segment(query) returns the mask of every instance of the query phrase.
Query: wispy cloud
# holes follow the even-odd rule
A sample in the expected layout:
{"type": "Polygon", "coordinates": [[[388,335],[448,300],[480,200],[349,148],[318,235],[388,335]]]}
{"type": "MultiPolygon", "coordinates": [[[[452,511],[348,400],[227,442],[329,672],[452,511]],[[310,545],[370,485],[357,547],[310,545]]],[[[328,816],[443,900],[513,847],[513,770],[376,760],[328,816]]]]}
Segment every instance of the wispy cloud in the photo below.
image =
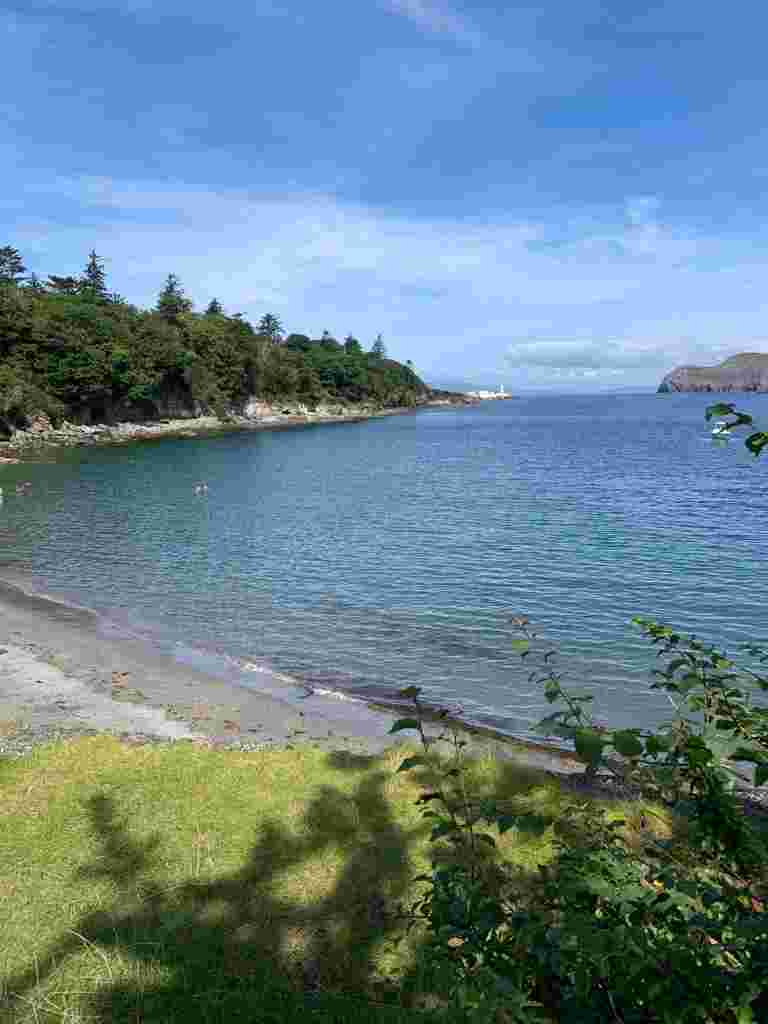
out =
{"type": "Polygon", "coordinates": [[[765,349],[763,281],[768,277],[768,256],[746,240],[709,237],[660,221],[656,202],[647,208],[630,201],[583,222],[583,213],[554,221],[476,221],[414,217],[311,192],[260,193],[96,178],[28,182],[38,214],[10,235],[33,269],[41,274],[78,272],[92,246],[109,259],[110,285],[140,305],[152,304],[167,272],[176,272],[199,307],[216,294],[230,312],[241,311],[252,319],[275,310],[289,329],[314,333],[327,329],[341,336],[352,330],[368,343],[381,330],[394,357],[411,358],[431,377],[479,374],[516,383],[655,383],[677,363],[712,362],[741,349],[765,349]],[[654,226],[652,245],[643,233],[651,219],[654,226]]]}
{"type": "Polygon", "coordinates": [[[466,42],[478,42],[478,36],[466,19],[441,4],[428,0],[384,0],[385,5],[392,13],[403,16],[425,31],[439,35],[447,35],[466,42]]]}

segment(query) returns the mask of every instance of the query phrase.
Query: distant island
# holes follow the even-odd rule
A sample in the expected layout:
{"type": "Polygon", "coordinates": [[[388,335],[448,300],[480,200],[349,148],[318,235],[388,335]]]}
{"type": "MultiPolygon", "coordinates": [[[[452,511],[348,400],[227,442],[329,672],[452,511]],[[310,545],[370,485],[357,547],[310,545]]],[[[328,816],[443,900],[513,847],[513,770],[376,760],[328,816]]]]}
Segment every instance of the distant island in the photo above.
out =
{"type": "Polygon", "coordinates": [[[681,366],[674,369],[664,377],[658,389],[658,393],[685,392],[768,392],[768,353],[753,353],[736,354],[713,367],[681,366]]]}

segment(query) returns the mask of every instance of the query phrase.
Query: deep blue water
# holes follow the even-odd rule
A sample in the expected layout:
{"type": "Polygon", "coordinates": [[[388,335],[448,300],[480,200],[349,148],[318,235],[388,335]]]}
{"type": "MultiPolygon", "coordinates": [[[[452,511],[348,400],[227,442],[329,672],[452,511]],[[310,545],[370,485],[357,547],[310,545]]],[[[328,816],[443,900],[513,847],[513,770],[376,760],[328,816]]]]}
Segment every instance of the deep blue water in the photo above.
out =
{"type": "MultiPolygon", "coordinates": [[[[453,410],[436,409],[361,423],[68,451],[51,463],[1,469],[6,498],[0,513],[1,561],[43,589],[64,595],[156,635],[269,666],[325,687],[375,695],[417,682],[432,699],[459,703],[467,716],[524,735],[546,708],[539,691],[526,680],[529,669],[510,649],[512,615],[524,614],[557,649],[566,679],[595,690],[600,717],[613,724],[648,724],[665,714],[665,704],[647,688],[654,653],[629,624],[632,615],[655,617],[730,647],[768,633],[765,599],[768,580],[768,457],[755,461],[736,440],[714,444],[703,419],[706,395],[532,396],[453,410]],[[23,478],[34,483],[30,497],[15,497],[12,484],[23,478]],[[208,497],[194,497],[196,481],[208,481],[208,497]]],[[[738,405],[768,423],[768,396],[743,396],[738,405]]]]}

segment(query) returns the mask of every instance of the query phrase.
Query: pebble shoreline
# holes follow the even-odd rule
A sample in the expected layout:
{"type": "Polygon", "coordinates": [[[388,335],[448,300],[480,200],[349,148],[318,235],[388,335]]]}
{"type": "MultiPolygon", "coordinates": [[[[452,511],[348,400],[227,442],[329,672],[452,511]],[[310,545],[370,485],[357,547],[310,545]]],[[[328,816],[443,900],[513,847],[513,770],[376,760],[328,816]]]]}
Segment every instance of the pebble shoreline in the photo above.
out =
{"type": "Polygon", "coordinates": [[[460,404],[477,404],[472,401],[460,403],[439,398],[408,406],[385,408],[365,404],[355,405],[327,404],[311,409],[301,403],[273,404],[255,401],[250,402],[243,413],[232,413],[223,417],[205,414],[138,422],[100,423],[89,425],[65,421],[55,427],[44,414],[32,417],[28,428],[15,430],[7,440],[0,442],[0,463],[18,463],[18,456],[26,451],[51,447],[70,447],[125,443],[166,438],[194,438],[219,433],[362,421],[386,416],[409,413],[425,408],[451,407],[460,404]]]}

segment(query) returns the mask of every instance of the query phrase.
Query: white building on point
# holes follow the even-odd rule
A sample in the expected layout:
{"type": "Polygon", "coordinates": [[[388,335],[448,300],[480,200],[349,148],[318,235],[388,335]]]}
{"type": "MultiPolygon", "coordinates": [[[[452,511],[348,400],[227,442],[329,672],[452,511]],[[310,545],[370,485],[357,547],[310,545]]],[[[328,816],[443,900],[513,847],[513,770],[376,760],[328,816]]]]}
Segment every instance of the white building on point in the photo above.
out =
{"type": "Polygon", "coordinates": [[[500,383],[498,391],[480,390],[466,392],[470,398],[471,397],[483,400],[491,400],[509,397],[505,390],[504,385],[500,383]]]}

